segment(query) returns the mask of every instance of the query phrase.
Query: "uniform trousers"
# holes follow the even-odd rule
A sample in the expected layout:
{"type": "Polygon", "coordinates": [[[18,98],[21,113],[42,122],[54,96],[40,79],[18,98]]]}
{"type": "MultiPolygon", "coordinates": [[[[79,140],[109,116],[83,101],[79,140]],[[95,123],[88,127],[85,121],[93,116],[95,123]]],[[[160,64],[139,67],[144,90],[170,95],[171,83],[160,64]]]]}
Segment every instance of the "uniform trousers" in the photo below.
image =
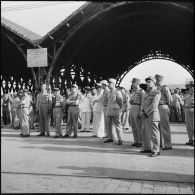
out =
{"type": "Polygon", "coordinates": [[[21,126],[22,134],[25,135],[29,135],[30,134],[29,127],[29,109],[27,108],[21,108],[21,126]]]}
{"type": "MultiPolygon", "coordinates": [[[[170,111],[168,105],[161,105],[163,106],[159,106],[160,119],[159,126],[160,132],[162,135],[162,137],[164,141],[164,145],[168,147],[171,147],[172,146],[171,139],[171,133],[169,123],[169,119],[170,111]]],[[[162,140],[161,141],[162,143],[162,140]]]]}
{"type": "Polygon", "coordinates": [[[101,112],[95,112],[94,110],[93,115],[93,135],[101,138],[105,136],[105,130],[104,119],[104,115],[103,111],[101,112]]]}
{"type": "Polygon", "coordinates": [[[140,106],[138,105],[131,105],[130,117],[132,130],[134,139],[134,143],[142,143],[142,133],[143,129],[142,122],[142,118],[139,116],[140,112],[140,106]]]}
{"type": "Polygon", "coordinates": [[[107,106],[105,106],[103,107],[104,119],[104,126],[105,136],[108,137],[108,123],[107,110],[107,106]]]}
{"type": "Polygon", "coordinates": [[[189,140],[191,143],[194,139],[194,109],[190,109],[192,110],[186,108],[185,110],[185,114],[186,126],[189,140]]]}
{"type": "Polygon", "coordinates": [[[44,132],[49,133],[50,131],[50,118],[49,109],[49,105],[47,104],[40,104],[39,111],[39,115],[40,119],[39,122],[40,120],[39,124],[40,132],[42,133],[46,133],[44,132]]]}
{"type": "Polygon", "coordinates": [[[16,115],[16,108],[12,108],[11,110],[12,120],[12,126],[14,126],[14,122],[16,115]]]}
{"type": "Polygon", "coordinates": [[[176,119],[174,121],[180,122],[182,120],[181,117],[181,107],[179,103],[177,103],[173,105],[173,109],[174,113],[173,111],[174,115],[174,119],[176,119]]]}
{"type": "Polygon", "coordinates": [[[33,128],[34,128],[35,114],[34,110],[32,109],[34,108],[30,108],[30,114],[29,112],[30,122],[30,127],[33,128]]]}
{"type": "Polygon", "coordinates": [[[55,132],[56,136],[61,136],[62,134],[61,127],[63,116],[63,112],[62,107],[55,107],[57,108],[53,108],[53,124],[55,128],[55,132]]]}
{"type": "Polygon", "coordinates": [[[121,124],[120,119],[121,121],[120,117],[122,116],[118,115],[107,115],[108,121],[108,138],[112,140],[113,140],[113,131],[112,133],[113,125],[114,125],[117,135],[118,139],[118,141],[122,141],[123,137],[123,133],[121,124]]]}
{"type": "Polygon", "coordinates": [[[85,128],[88,132],[90,130],[90,126],[91,112],[81,112],[81,126],[82,130],[85,130],[85,128]]]}
{"type": "Polygon", "coordinates": [[[78,124],[79,110],[78,106],[69,106],[68,111],[67,126],[67,127],[66,135],[71,135],[72,129],[73,131],[75,136],[77,135],[78,129],[78,124]]]}
{"type": "Polygon", "coordinates": [[[6,125],[10,123],[11,122],[10,115],[10,111],[5,111],[4,109],[3,114],[3,119],[4,125],[6,125]]]}
{"type": "Polygon", "coordinates": [[[143,121],[143,140],[142,144],[143,150],[151,150],[156,153],[160,151],[160,132],[158,126],[159,122],[155,121],[151,121],[151,119],[149,118],[144,118],[143,121]]]}

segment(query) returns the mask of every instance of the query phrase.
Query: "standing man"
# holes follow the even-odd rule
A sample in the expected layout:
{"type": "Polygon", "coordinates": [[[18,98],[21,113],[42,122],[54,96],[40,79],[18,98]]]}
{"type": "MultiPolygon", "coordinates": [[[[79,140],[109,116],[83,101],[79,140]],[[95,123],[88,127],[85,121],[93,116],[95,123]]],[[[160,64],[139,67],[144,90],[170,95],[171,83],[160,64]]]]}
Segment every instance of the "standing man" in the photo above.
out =
{"type": "Polygon", "coordinates": [[[28,94],[28,89],[24,89],[23,92],[23,96],[20,102],[20,106],[21,108],[20,112],[21,116],[21,127],[22,133],[20,135],[23,137],[28,137],[30,136],[29,125],[29,110],[31,102],[31,99],[28,94]]]}
{"type": "Polygon", "coordinates": [[[121,123],[121,114],[123,102],[123,98],[121,92],[116,89],[116,80],[111,78],[110,80],[109,78],[109,86],[110,90],[108,94],[108,105],[107,109],[108,125],[108,139],[104,141],[104,143],[113,142],[113,139],[112,128],[114,124],[114,128],[115,127],[118,139],[118,145],[122,145],[122,137],[123,133],[121,123]]]}
{"type": "Polygon", "coordinates": [[[190,141],[186,143],[186,145],[190,145],[193,146],[194,144],[194,138],[193,140],[194,136],[194,81],[191,81],[189,86],[189,90],[187,96],[186,94],[185,103],[185,112],[186,126],[189,140],[190,141]]]}
{"type": "Polygon", "coordinates": [[[134,140],[134,144],[133,142],[132,146],[141,147],[142,145],[142,135],[143,131],[142,120],[142,112],[144,97],[145,92],[139,87],[140,81],[141,80],[137,78],[133,78],[132,83],[132,95],[130,101],[131,108],[130,111],[130,117],[132,129],[134,140]]]}
{"type": "Polygon", "coordinates": [[[143,150],[139,151],[142,153],[150,153],[151,151],[150,157],[154,157],[158,155],[160,155],[160,133],[158,125],[159,125],[160,117],[159,111],[158,107],[161,95],[159,90],[155,87],[155,78],[151,76],[150,76],[145,79],[145,80],[148,87],[148,91],[146,93],[144,98],[142,111],[143,113],[143,150]]]}
{"type": "Polygon", "coordinates": [[[63,110],[65,110],[64,107],[64,100],[63,96],[60,95],[60,90],[58,88],[54,88],[54,96],[55,96],[53,100],[52,106],[53,108],[53,122],[55,129],[55,134],[54,138],[58,138],[62,136],[61,125],[63,117],[63,110]]]}
{"type": "Polygon", "coordinates": [[[13,101],[11,106],[12,110],[11,109],[12,115],[12,124],[14,128],[18,128],[19,126],[19,118],[18,114],[19,116],[18,111],[18,107],[20,103],[20,100],[17,94],[17,92],[15,92],[14,95],[13,101]]]}
{"type": "Polygon", "coordinates": [[[6,93],[5,95],[4,93],[3,104],[3,119],[4,125],[6,125],[10,124],[11,120],[10,116],[11,108],[11,101],[10,96],[6,93]]]}
{"type": "Polygon", "coordinates": [[[39,121],[40,134],[36,135],[39,136],[45,136],[45,131],[47,134],[47,136],[50,136],[50,117],[52,110],[52,98],[51,94],[47,92],[46,85],[47,84],[42,84],[41,87],[41,93],[39,93],[37,97],[36,108],[38,110],[40,119],[39,121]]]}
{"type": "Polygon", "coordinates": [[[103,105],[104,121],[104,126],[105,130],[104,130],[106,135],[105,136],[104,138],[108,138],[108,133],[109,135],[108,130],[108,121],[107,114],[108,98],[109,89],[108,86],[108,82],[107,80],[103,80],[101,81],[103,92],[103,105]]]}
{"type": "Polygon", "coordinates": [[[67,129],[66,134],[62,137],[64,138],[68,137],[71,135],[72,129],[74,132],[74,138],[78,137],[77,136],[78,128],[78,119],[80,110],[79,109],[79,103],[81,98],[79,94],[78,93],[78,86],[75,84],[73,84],[71,89],[71,93],[68,97],[68,98],[65,103],[68,105],[68,114],[67,125],[67,129]]]}
{"type": "Polygon", "coordinates": [[[172,148],[171,137],[171,133],[169,124],[170,108],[172,102],[172,98],[171,93],[168,87],[162,85],[162,82],[164,78],[163,76],[156,74],[155,76],[156,80],[156,84],[157,88],[161,93],[161,96],[159,104],[160,120],[159,126],[160,130],[161,133],[164,140],[164,148],[161,149],[165,150],[171,150],[172,148]]]}

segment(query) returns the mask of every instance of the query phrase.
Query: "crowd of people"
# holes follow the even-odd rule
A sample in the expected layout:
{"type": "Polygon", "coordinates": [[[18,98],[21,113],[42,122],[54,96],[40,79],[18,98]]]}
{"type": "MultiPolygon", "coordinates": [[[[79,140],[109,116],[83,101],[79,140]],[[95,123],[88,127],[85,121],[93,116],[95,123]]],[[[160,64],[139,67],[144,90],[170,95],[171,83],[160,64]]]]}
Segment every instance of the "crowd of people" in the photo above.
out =
{"type": "Polygon", "coordinates": [[[36,94],[30,93],[26,88],[16,93],[12,94],[3,94],[1,97],[1,126],[11,124],[14,129],[21,129],[20,137],[30,137],[30,129],[34,129],[37,124],[40,132],[37,136],[50,136],[50,126],[53,125],[55,129],[55,134],[54,138],[66,138],[70,137],[73,131],[73,137],[76,138],[78,133],[78,128],[81,128],[80,132],[87,132],[92,131],[92,137],[105,138],[104,143],[108,143],[116,141],[118,145],[123,145],[123,131],[131,126],[134,140],[133,147],[142,147],[141,153],[150,153],[149,157],[154,157],[160,155],[160,149],[165,150],[172,150],[171,131],[169,121],[185,122],[189,141],[185,144],[194,146],[194,82],[192,81],[186,85],[186,89],[181,90],[177,88],[172,92],[167,86],[162,84],[164,77],[156,73],[155,77],[150,76],[145,79],[146,84],[140,84],[140,78],[133,78],[130,91],[120,87],[116,87],[116,80],[112,78],[107,80],[103,80],[99,83],[96,83],[95,87],[86,86],[83,93],[76,84],[72,85],[70,90],[67,90],[67,94],[61,94],[58,88],[51,89],[45,84],[41,84],[41,90],[36,94]],[[62,124],[66,123],[65,135],[62,135],[62,124]]]}

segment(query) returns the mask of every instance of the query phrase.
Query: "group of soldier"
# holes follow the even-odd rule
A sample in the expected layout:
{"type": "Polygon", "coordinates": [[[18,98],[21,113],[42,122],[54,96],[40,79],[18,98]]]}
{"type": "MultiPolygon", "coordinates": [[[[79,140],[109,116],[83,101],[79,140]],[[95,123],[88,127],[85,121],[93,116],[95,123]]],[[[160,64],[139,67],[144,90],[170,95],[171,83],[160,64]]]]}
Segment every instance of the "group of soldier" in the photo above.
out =
{"type": "MultiPolygon", "coordinates": [[[[61,95],[59,88],[53,88],[53,95],[50,88],[49,92],[45,83],[41,87],[41,92],[37,95],[36,100],[29,96],[27,89],[24,89],[21,97],[15,97],[12,102],[13,112],[12,121],[17,121],[14,119],[18,116],[18,124],[21,129],[21,136],[26,137],[30,136],[30,129],[31,123],[30,116],[32,104],[34,104],[34,110],[38,113],[39,119],[39,127],[40,133],[36,136],[50,136],[50,121],[52,116],[55,129],[55,138],[66,138],[70,137],[73,131],[73,137],[76,138],[78,133],[78,126],[79,118],[81,118],[81,131],[89,131],[91,119],[93,122],[93,137],[107,138],[104,143],[114,142],[116,139],[118,145],[123,145],[123,130],[128,122],[132,129],[134,142],[131,146],[142,147],[141,153],[149,153],[151,158],[160,155],[160,147],[163,150],[172,150],[171,132],[169,122],[171,110],[170,109],[174,104],[177,109],[177,103],[181,104],[176,91],[175,96],[172,95],[169,88],[162,84],[164,77],[156,74],[155,77],[150,76],[145,79],[145,87],[141,87],[139,78],[133,78],[131,88],[131,93],[129,93],[123,88],[118,89],[116,86],[116,80],[112,78],[107,80],[103,80],[92,89],[88,86],[85,87],[85,92],[81,93],[77,85],[73,84],[70,92],[66,99],[61,95]],[[67,113],[66,135],[62,135],[62,121],[65,113],[67,113]]],[[[189,140],[186,144],[193,146],[194,142],[194,84],[192,80],[186,87],[186,93],[183,99],[183,105],[185,116],[185,122],[189,140]]],[[[2,103],[2,107],[6,106],[6,101],[10,100],[7,96],[2,103]]],[[[3,117],[8,117],[4,110],[3,117]]]]}

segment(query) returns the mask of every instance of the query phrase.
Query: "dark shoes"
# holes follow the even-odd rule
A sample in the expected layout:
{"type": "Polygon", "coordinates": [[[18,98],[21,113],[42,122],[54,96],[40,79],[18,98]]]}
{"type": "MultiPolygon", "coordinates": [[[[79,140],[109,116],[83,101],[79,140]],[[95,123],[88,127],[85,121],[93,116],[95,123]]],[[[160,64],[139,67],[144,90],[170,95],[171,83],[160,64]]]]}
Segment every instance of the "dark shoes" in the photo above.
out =
{"type": "Polygon", "coordinates": [[[62,138],[66,138],[70,136],[69,135],[66,135],[62,136],[62,138]]]}
{"type": "Polygon", "coordinates": [[[137,146],[139,144],[137,143],[133,143],[135,144],[131,144],[131,146],[137,146]]]}
{"type": "Polygon", "coordinates": [[[109,138],[106,136],[104,137],[102,138],[109,138]]]}
{"type": "Polygon", "coordinates": [[[121,141],[120,141],[116,144],[121,145],[124,143],[121,141]]]}
{"type": "Polygon", "coordinates": [[[62,137],[62,135],[55,135],[54,138],[58,138],[62,137]]]}
{"type": "Polygon", "coordinates": [[[138,147],[142,147],[142,143],[139,143],[135,146],[138,147]]]}
{"type": "Polygon", "coordinates": [[[161,152],[152,152],[150,155],[150,157],[155,157],[161,154],[159,153],[161,152]]]}
{"type": "Polygon", "coordinates": [[[22,133],[21,137],[29,137],[31,135],[27,134],[29,135],[23,135],[22,133]]]}
{"type": "Polygon", "coordinates": [[[50,137],[50,133],[47,133],[46,136],[49,137],[50,137]]]}
{"type": "Polygon", "coordinates": [[[171,150],[172,148],[172,146],[168,147],[169,146],[165,146],[165,147],[161,149],[163,150],[171,150]]]}
{"type": "Polygon", "coordinates": [[[72,136],[75,138],[77,138],[77,135],[72,136]]]}
{"type": "Polygon", "coordinates": [[[153,151],[149,150],[141,150],[140,153],[151,153],[153,151]]]}
{"type": "Polygon", "coordinates": [[[45,136],[45,133],[41,133],[36,136],[45,136]]]}
{"type": "Polygon", "coordinates": [[[186,145],[190,145],[193,146],[193,142],[187,142],[186,145]]]}
{"type": "Polygon", "coordinates": [[[112,141],[114,140],[109,139],[105,140],[104,143],[114,142],[112,141]]]}

